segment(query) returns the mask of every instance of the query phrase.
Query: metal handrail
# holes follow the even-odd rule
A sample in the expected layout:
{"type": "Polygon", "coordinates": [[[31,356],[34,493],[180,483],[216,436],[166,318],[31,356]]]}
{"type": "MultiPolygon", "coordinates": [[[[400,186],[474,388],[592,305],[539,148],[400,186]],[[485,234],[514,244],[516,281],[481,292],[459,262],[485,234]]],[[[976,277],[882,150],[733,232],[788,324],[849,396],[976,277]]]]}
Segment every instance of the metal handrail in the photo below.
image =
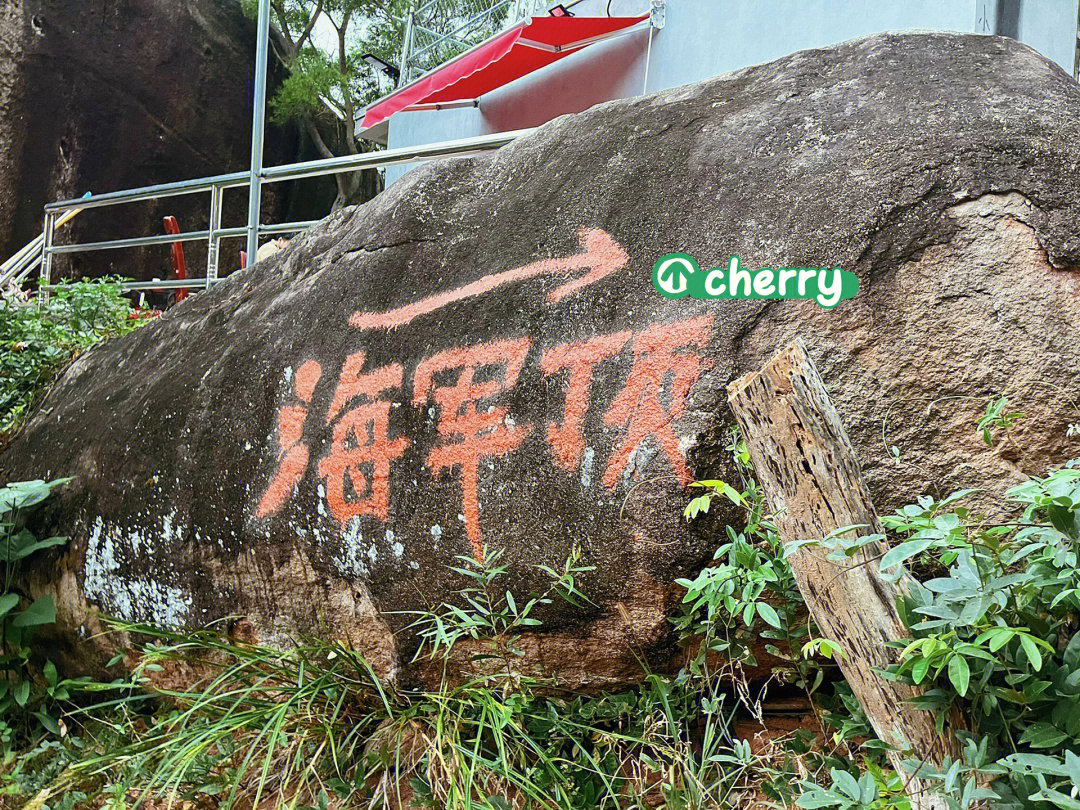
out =
{"type": "MultiPolygon", "coordinates": [[[[259,177],[265,182],[277,182],[428,160],[446,156],[462,156],[496,150],[519,138],[532,133],[535,127],[443,142],[328,158],[265,168],[259,177]]],[[[76,208],[86,209],[207,191],[215,187],[230,188],[246,186],[249,180],[249,172],[238,172],[203,178],[155,185],[54,202],[45,206],[45,212],[67,211],[76,208]]]]}
{"type": "Polygon", "coordinates": [[[48,212],[66,211],[77,206],[85,209],[101,207],[146,199],[156,199],[206,191],[216,187],[226,188],[239,187],[247,184],[249,177],[248,172],[237,172],[205,178],[168,183],[94,195],[86,198],[62,200],[47,204],[44,210],[48,212]]]}
{"type": "MultiPolygon", "coordinates": [[[[26,278],[41,263],[43,256],[44,232],[28,243],[0,266],[0,293],[13,287],[20,287],[26,278]]],[[[82,208],[76,208],[66,212],[56,223],[57,228],[65,225],[73,219],[81,212],[82,208]]]]}
{"type": "Polygon", "coordinates": [[[43,242],[43,235],[38,235],[3,264],[0,268],[0,292],[12,285],[18,285],[41,259],[43,242]]]}
{"type": "MultiPolygon", "coordinates": [[[[208,288],[218,280],[218,262],[221,239],[242,236],[250,231],[245,227],[222,228],[221,223],[223,193],[225,189],[247,186],[251,180],[248,172],[239,172],[95,195],[50,203],[45,208],[45,223],[41,240],[41,268],[39,292],[45,298],[54,287],[51,277],[53,255],[206,240],[208,245],[206,277],[183,280],[183,284],[173,284],[167,281],[126,283],[124,289],[160,289],[178,286],[208,288]],[[54,245],[55,229],[82,210],[210,191],[210,221],[207,230],[62,245],[54,245]]],[[[431,160],[443,157],[458,157],[494,151],[536,130],[530,128],[429,144],[289,164],[262,169],[256,178],[258,183],[272,183],[431,160]]],[[[316,221],[299,221],[259,226],[259,235],[298,232],[314,225],[316,221]]]]}
{"type": "MultiPolygon", "coordinates": [[[[210,229],[176,234],[163,234],[143,237],[64,245],[54,245],[51,250],[54,255],[83,252],[185,242],[202,241],[210,237],[210,229]]],[[[286,233],[302,231],[318,223],[318,220],[307,221],[260,226],[260,234],[286,233]]],[[[247,227],[222,228],[216,231],[218,238],[227,238],[243,236],[247,233],[247,227]]]]}

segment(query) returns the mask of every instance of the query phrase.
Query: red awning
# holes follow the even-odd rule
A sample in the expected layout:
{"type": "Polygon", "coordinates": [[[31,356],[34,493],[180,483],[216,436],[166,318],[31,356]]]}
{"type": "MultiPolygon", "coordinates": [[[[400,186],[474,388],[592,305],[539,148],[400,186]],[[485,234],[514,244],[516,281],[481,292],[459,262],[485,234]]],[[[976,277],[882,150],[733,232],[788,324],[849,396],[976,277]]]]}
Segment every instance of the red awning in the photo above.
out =
{"type": "Polygon", "coordinates": [[[520,24],[456,58],[440,68],[372,105],[366,111],[362,126],[366,129],[413,105],[476,99],[482,95],[556,61],[605,36],[648,19],[648,14],[638,17],[535,17],[520,24]]]}

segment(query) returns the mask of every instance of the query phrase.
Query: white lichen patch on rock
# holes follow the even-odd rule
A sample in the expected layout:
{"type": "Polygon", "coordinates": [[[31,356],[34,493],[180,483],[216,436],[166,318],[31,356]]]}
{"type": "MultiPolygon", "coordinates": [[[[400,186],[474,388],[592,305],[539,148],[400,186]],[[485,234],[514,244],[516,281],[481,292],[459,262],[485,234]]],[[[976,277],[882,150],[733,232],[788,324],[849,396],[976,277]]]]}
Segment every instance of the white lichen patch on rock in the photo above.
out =
{"type": "MultiPolygon", "coordinates": [[[[95,521],[89,538],[85,561],[83,589],[87,597],[98,604],[103,611],[125,621],[151,623],[162,627],[179,628],[185,624],[192,602],[191,596],[181,589],[163,582],[157,577],[136,577],[125,572],[135,564],[153,555],[159,539],[172,539],[174,531],[173,524],[174,514],[165,516],[160,536],[156,529],[142,530],[108,526],[99,516],[95,521]]],[[[155,569],[160,573],[164,568],[155,557],[155,569]]]]}
{"type": "Polygon", "coordinates": [[[339,574],[350,580],[366,579],[369,574],[368,562],[364,559],[365,552],[361,545],[364,540],[360,527],[360,522],[359,518],[353,518],[340,538],[340,544],[331,557],[331,562],[339,574]]]}

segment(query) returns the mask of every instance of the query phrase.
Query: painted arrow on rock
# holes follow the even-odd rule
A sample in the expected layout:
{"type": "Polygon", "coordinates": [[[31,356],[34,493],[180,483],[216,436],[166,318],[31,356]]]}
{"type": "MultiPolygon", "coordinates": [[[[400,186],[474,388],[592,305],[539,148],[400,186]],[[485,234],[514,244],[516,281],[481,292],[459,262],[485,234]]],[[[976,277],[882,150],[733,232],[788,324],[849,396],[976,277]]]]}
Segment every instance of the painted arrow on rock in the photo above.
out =
{"type": "Polygon", "coordinates": [[[602,229],[584,228],[578,234],[584,252],[563,258],[546,259],[521,267],[489,275],[454,290],[439,293],[409,305],[379,313],[356,312],[350,318],[349,325],[362,329],[391,329],[406,325],[418,317],[434,312],[452,303],[482,295],[504,285],[537,277],[553,275],[564,275],[587,269],[584,274],[559,286],[548,295],[549,303],[555,303],[625,267],[629,260],[627,252],[602,229]]]}

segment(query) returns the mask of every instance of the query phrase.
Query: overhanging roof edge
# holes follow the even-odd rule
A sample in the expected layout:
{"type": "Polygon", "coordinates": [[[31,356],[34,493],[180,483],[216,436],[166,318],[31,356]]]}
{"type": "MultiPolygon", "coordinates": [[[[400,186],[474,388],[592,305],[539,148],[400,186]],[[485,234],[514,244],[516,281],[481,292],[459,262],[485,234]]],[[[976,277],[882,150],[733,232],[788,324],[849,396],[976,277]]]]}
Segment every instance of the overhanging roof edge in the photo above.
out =
{"type": "Polygon", "coordinates": [[[648,14],[634,17],[572,17],[562,18],[536,17],[525,20],[498,34],[368,106],[365,110],[361,133],[380,124],[396,113],[430,101],[444,103],[460,99],[445,96],[458,83],[463,84],[461,99],[476,98],[595,43],[614,36],[631,33],[639,27],[650,25],[648,14]],[[517,45],[524,45],[534,54],[544,54],[544,58],[526,57],[518,52],[517,45]],[[537,31],[530,31],[527,43],[522,33],[535,25],[537,31]],[[544,42],[537,37],[548,37],[552,42],[544,42]],[[446,81],[433,80],[441,75],[446,81]],[[470,66],[461,64],[472,59],[470,66]]]}

